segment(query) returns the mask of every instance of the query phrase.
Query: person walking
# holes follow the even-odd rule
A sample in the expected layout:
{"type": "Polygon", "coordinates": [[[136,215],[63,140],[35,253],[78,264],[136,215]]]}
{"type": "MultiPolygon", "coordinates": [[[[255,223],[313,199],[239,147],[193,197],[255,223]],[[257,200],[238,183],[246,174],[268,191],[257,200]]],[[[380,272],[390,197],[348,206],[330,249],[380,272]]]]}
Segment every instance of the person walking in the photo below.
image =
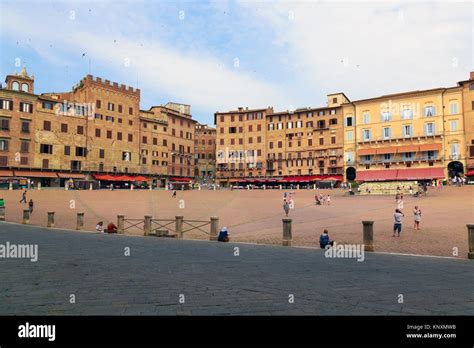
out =
{"type": "Polygon", "coordinates": [[[176,190],[173,190],[172,194],[172,198],[176,198],[177,193],[176,190]]]}
{"type": "Polygon", "coordinates": [[[26,198],[27,190],[25,189],[22,193],[22,197],[20,201],[18,202],[21,203],[27,203],[26,198]]]}
{"type": "Polygon", "coordinates": [[[287,218],[289,213],[290,207],[288,202],[285,198],[283,205],[283,208],[286,216],[287,218]]]}
{"type": "Polygon", "coordinates": [[[326,199],[327,203],[327,205],[330,205],[331,199],[329,194],[328,194],[326,199]]]}
{"type": "Polygon", "coordinates": [[[396,232],[398,233],[398,237],[400,237],[400,234],[402,230],[402,217],[404,217],[404,214],[398,209],[396,209],[394,215],[394,223],[393,236],[391,237],[395,237],[396,232]]]}
{"type": "Polygon", "coordinates": [[[420,230],[421,214],[421,209],[417,206],[415,206],[414,209],[413,214],[414,212],[414,229],[416,230],[420,230]]]}
{"type": "Polygon", "coordinates": [[[31,214],[33,211],[34,204],[32,199],[31,198],[28,204],[29,208],[29,213],[31,214]]]}

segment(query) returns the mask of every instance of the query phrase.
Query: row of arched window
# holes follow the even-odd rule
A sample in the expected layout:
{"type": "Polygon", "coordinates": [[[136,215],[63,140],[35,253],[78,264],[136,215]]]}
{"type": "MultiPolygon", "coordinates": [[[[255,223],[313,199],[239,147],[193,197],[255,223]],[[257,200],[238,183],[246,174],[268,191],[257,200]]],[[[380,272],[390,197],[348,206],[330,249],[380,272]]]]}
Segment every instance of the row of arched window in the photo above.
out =
{"type": "MultiPolygon", "coordinates": [[[[20,83],[16,81],[13,81],[11,87],[12,85],[12,90],[19,91],[20,91],[20,83]]],[[[29,92],[29,85],[26,83],[22,83],[21,86],[21,91],[24,92],[29,92]]]]}

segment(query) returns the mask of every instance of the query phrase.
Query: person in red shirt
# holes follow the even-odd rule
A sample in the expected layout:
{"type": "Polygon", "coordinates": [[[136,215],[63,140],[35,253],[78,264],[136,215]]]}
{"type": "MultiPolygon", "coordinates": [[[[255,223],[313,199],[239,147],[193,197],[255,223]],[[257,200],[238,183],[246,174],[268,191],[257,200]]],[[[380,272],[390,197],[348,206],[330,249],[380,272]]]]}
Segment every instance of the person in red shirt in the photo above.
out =
{"type": "Polygon", "coordinates": [[[111,222],[107,225],[107,233],[117,233],[117,226],[111,222]]]}

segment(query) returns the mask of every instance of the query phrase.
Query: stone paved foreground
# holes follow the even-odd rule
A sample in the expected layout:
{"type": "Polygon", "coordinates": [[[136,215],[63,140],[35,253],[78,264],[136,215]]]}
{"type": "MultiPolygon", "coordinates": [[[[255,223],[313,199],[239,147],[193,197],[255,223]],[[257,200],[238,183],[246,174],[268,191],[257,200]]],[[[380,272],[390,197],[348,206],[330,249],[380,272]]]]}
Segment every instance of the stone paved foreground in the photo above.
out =
{"type": "Polygon", "coordinates": [[[0,223],[0,243],[38,244],[39,260],[35,264],[25,259],[0,259],[0,315],[82,314],[87,315],[230,315],[348,315],[447,314],[474,315],[474,261],[378,254],[366,254],[365,262],[358,262],[354,259],[327,259],[321,250],[255,245],[164,239],[116,235],[106,235],[57,230],[0,223]],[[76,296],[76,304],[69,304],[70,293],[76,296]],[[126,246],[132,251],[129,257],[123,256],[126,246]],[[288,303],[289,293],[295,296],[294,304],[288,303]],[[404,296],[404,304],[397,303],[399,293],[404,296]],[[185,304],[179,304],[179,294],[184,294],[185,304]],[[239,247],[241,256],[234,256],[234,247],[239,247]]]}

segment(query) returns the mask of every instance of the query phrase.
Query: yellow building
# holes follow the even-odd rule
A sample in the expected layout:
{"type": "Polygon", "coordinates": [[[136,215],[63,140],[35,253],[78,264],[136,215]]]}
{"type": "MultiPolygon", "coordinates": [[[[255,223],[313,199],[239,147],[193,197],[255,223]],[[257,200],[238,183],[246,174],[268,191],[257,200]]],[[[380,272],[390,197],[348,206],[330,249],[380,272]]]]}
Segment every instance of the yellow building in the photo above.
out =
{"type": "Polygon", "coordinates": [[[466,165],[466,157],[464,133],[463,102],[462,88],[458,86],[449,88],[439,88],[427,90],[407,92],[354,101],[343,105],[344,115],[344,124],[345,180],[370,181],[425,180],[442,179],[455,175],[461,175],[466,165]]]}

